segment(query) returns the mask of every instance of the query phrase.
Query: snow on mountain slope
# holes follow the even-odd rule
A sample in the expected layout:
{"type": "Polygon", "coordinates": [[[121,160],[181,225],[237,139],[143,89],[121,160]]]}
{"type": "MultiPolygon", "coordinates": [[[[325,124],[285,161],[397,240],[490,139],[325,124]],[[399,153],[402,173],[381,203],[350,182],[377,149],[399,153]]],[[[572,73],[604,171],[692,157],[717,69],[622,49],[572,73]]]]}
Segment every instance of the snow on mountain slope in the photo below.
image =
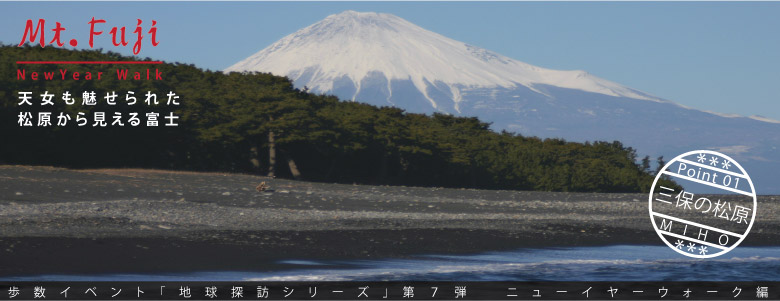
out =
{"type": "Polygon", "coordinates": [[[657,101],[662,100],[604,79],[593,76],[584,71],[561,71],[542,68],[521,62],[484,49],[463,43],[424,29],[396,16],[390,14],[347,11],[342,13],[329,16],[323,20],[287,36],[252,56],[229,67],[224,71],[260,71],[289,76],[300,86],[306,86],[315,92],[330,92],[334,90],[334,83],[346,78],[355,86],[354,93],[347,98],[355,101],[362,89],[361,84],[377,71],[387,79],[389,92],[393,91],[392,80],[410,80],[435,109],[440,106],[429,94],[429,87],[436,82],[444,83],[454,102],[459,103],[461,88],[511,88],[521,85],[539,93],[535,86],[541,84],[574,89],[614,96],[657,101]]]}
{"type": "Polygon", "coordinates": [[[780,193],[776,172],[780,167],[780,122],[759,116],[744,117],[694,109],[641,92],[589,74],[584,71],[558,71],[535,66],[428,31],[393,15],[347,11],[334,15],[285,37],[272,45],[224,70],[268,72],[290,77],[298,88],[308,86],[311,92],[332,94],[347,100],[358,101],[380,106],[394,106],[416,113],[442,112],[462,116],[475,116],[491,124],[493,129],[510,131],[531,136],[563,138],[572,141],[620,141],[637,149],[638,153],[669,158],[688,151],[700,149],[722,150],[737,160],[751,173],[759,193],[780,193]]]}

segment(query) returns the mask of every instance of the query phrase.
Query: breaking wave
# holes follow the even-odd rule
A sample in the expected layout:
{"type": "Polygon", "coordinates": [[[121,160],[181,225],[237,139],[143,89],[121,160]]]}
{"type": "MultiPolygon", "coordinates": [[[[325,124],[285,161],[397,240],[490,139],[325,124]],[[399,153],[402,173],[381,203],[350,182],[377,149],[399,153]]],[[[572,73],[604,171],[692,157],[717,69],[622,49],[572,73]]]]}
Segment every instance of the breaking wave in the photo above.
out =
{"type": "Polygon", "coordinates": [[[707,259],[686,258],[664,246],[619,245],[615,246],[524,249],[512,251],[462,255],[423,255],[400,259],[362,260],[320,260],[291,258],[272,263],[271,271],[258,272],[246,271],[207,271],[191,273],[123,274],[99,275],[43,275],[2,279],[18,281],[32,280],[41,281],[259,281],[585,281],[780,281],[780,247],[738,247],[730,252],[717,258],[707,259]]]}

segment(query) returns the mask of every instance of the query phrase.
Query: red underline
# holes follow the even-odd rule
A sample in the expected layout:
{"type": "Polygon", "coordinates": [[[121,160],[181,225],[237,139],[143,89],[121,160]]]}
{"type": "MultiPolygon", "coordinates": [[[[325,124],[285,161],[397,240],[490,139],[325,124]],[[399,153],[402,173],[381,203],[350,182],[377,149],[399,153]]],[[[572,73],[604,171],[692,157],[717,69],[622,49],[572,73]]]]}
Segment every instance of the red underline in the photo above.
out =
{"type": "Polygon", "coordinates": [[[162,61],[17,61],[16,64],[162,64],[162,61]]]}

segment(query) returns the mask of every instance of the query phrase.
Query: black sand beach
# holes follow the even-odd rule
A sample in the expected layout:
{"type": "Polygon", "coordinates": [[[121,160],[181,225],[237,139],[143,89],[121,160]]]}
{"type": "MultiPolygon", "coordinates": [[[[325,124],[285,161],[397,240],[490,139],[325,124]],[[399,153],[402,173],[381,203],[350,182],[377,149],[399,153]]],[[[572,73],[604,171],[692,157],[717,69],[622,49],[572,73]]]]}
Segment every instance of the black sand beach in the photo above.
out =
{"type": "MultiPolygon", "coordinates": [[[[652,228],[648,214],[646,194],[618,194],[531,192],[331,184],[285,180],[238,174],[180,172],[129,169],[75,170],[48,167],[0,166],[0,277],[48,274],[157,273],[224,270],[269,271],[277,269],[279,259],[336,259],[397,257],[433,253],[473,253],[492,250],[507,250],[524,247],[540,247],[662,243],[652,228]],[[254,186],[263,181],[267,182],[273,192],[256,192],[254,186]]],[[[742,245],[762,246],[780,244],[780,196],[760,196],[760,210],[753,229],[742,245]]]]}

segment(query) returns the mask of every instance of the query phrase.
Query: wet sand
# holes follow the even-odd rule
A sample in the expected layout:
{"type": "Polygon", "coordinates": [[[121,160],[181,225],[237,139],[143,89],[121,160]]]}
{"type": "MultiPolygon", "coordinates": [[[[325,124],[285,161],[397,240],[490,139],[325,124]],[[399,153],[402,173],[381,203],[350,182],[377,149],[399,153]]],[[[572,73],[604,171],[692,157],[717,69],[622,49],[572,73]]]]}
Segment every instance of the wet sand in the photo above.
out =
{"type": "MultiPolygon", "coordinates": [[[[44,274],[165,273],[204,271],[268,271],[289,268],[276,262],[283,259],[353,259],[400,257],[421,254],[468,253],[519,248],[627,244],[662,244],[649,221],[646,194],[616,194],[535,192],[351,185],[295,181],[240,174],[180,172],[131,169],[77,170],[47,167],[0,166],[0,277],[44,274]],[[257,193],[254,187],[264,180],[274,191],[257,193]]],[[[750,234],[741,245],[780,245],[780,196],[760,196],[761,211],[750,234]]]]}

